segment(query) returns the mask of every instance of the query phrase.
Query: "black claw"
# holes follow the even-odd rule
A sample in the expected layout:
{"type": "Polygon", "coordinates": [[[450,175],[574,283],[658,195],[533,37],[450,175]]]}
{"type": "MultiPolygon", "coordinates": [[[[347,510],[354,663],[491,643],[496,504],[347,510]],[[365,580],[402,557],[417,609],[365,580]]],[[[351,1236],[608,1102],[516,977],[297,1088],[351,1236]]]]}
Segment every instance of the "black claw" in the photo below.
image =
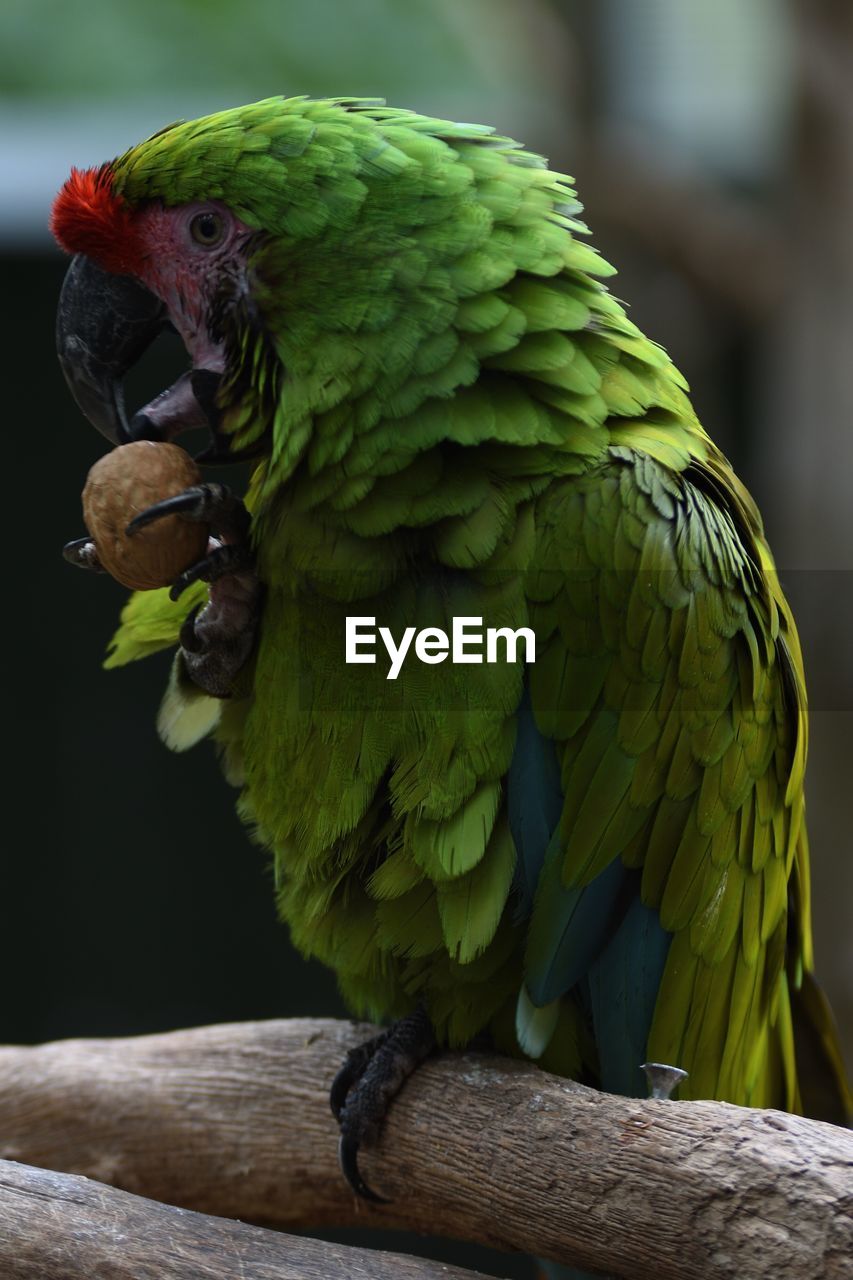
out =
{"type": "Polygon", "coordinates": [[[376,1139],[389,1108],[405,1081],[435,1047],[435,1034],[424,1008],[419,1008],[384,1032],[349,1052],[331,1087],[329,1098],[332,1111],[338,1120],[341,1132],[339,1151],[340,1168],[355,1194],[373,1202],[389,1203],[365,1184],[358,1168],[359,1146],[370,1144],[376,1139]]]}
{"type": "Polygon", "coordinates": [[[386,1031],[366,1042],[348,1051],[345,1061],[337,1073],[330,1088],[329,1099],[331,1110],[336,1120],[340,1123],[348,1094],[363,1076],[376,1052],[387,1039],[390,1033],[386,1031]]]}
{"type": "Polygon", "coordinates": [[[349,1068],[348,1060],[337,1073],[330,1088],[329,1097],[330,1108],[336,1121],[340,1122],[347,1095],[355,1081],[353,1074],[349,1068]]]}
{"type": "Polygon", "coordinates": [[[170,598],[175,602],[191,584],[199,580],[211,583],[228,574],[239,573],[253,568],[253,557],[249,544],[251,518],[243,502],[234,496],[228,487],[218,483],[207,483],[194,486],[152,505],[136,515],[126,527],[126,534],[130,536],[156,521],[173,515],[192,522],[209,524],[214,534],[225,541],[183,572],[175,581],[170,590],[170,598]]]}
{"type": "Polygon", "coordinates": [[[184,508],[182,504],[185,495],[181,494],[176,497],[163,500],[147,508],[134,517],[125,528],[125,536],[132,536],[141,529],[157,520],[173,514],[183,514],[184,508]]]}
{"type": "Polygon", "coordinates": [[[173,515],[178,515],[189,521],[199,523],[209,523],[218,536],[237,542],[247,539],[251,524],[251,517],[242,501],[234,496],[228,487],[217,483],[205,483],[188,488],[177,494],[152,505],[135,516],[126,527],[126,533],[130,535],[157,520],[173,515]]]}
{"type": "MultiPolygon", "coordinates": [[[[171,497],[153,504],[135,516],[128,524],[125,531],[127,535],[131,536],[140,529],[158,520],[171,515],[179,515],[192,522],[209,522],[216,509],[223,501],[223,486],[199,485],[187,489],[171,497]]],[[[230,493],[225,489],[226,494],[230,499],[230,493]]]]}
{"type": "Polygon", "coordinates": [[[205,646],[197,634],[195,625],[196,619],[203,606],[200,602],[190,612],[182,625],[179,635],[179,641],[182,648],[190,653],[201,654],[204,650],[205,646]]]}
{"type": "Polygon", "coordinates": [[[98,573],[106,572],[98,559],[93,540],[89,537],[83,537],[66,543],[62,550],[63,558],[74,566],[98,573]]]}
{"type": "Polygon", "coordinates": [[[206,557],[192,565],[178,576],[170,588],[170,600],[177,601],[186,589],[196,581],[201,580],[211,583],[226,575],[243,571],[251,566],[252,560],[250,551],[244,546],[226,544],[215,548],[206,557]]]}
{"type": "Polygon", "coordinates": [[[361,1198],[370,1202],[387,1205],[390,1201],[372,1190],[362,1177],[358,1165],[359,1141],[350,1135],[341,1134],[338,1151],[340,1168],[347,1182],[355,1194],[361,1198]]]}

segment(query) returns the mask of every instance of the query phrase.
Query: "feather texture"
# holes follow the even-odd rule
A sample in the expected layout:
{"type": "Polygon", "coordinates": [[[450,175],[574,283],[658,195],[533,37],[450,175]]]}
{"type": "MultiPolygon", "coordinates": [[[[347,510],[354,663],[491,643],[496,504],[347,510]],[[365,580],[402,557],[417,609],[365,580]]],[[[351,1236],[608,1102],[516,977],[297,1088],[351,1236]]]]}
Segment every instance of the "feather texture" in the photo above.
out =
{"type": "MultiPolygon", "coordinates": [[[[262,453],[249,490],[259,571],[267,589],[263,625],[244,691],[211,727],[242,786],[239,811],[274,855],[281,911],[299,948],[332,966],[355,1012],[390,1018],[423,1001],[442,1040],[459,1045],[486,1027],[503,1046],[633,1093],[641,1056],[672,1062],[690,1072],[681,1094],[792,1108],[801,1105],[794,1037],[808,1019],[839,1094],[842,1086],[825,1006],[795,995],[812,963],[803,793],[807,717],[800,647],[753,502],[695,418],[683,380],[664,353],[631,323],[604,283],[613,271],[588,243],[571,182],[507,137],[362,101],[276,98],[163,130],[107,167],[124,216],[142,201],[223,200],[255,232],[243,292],[228,309],[221,426],[238,448],[253,442],[262,453]],[[407,626],[451,628],[454,616],[482,617],[484,626],[534,628],[536,663],[404,664],[395,682],[377,665],[344,665],[345,617],[372,615],[398,637],[407,626]]],[[[172,607],[155,594],[130,602],[108,663],[117,665],[174,642],[191,600],[172,607]]],[[[180,690],[171,691],[166,737],[182,746],[180,690]]]]}

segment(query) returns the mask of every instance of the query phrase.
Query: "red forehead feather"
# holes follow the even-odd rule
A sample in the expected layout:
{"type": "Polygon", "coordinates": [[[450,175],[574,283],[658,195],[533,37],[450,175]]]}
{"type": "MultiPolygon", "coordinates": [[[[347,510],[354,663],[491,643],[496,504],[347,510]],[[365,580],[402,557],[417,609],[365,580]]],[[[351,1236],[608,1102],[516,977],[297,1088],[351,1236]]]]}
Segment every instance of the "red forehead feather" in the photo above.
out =
{"type": "Polygon", "coordinates": [[[70,253],[82,253],[90,257],[107,270],[123,274],[134,274],[140,265],[141,251],[133,212],[122,197],[112,190],[112,175],[109,164],[83,171],[74,168],[55,199],[50,220],[50,229],[61,247],[70,253]]]}

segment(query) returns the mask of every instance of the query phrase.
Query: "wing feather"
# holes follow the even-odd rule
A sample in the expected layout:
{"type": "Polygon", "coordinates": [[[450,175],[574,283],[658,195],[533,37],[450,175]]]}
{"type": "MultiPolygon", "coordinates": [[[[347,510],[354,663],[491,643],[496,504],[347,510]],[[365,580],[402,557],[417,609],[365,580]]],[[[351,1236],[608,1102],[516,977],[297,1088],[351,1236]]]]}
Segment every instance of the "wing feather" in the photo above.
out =
{"type": "MultiPolygon", "coordinates": [[[[529,675],[532,707],[538,729],[553,740],[562,771],[563,803],[557,846],[549,853],[529,925],[527,984],[536,1006],[548,1002],[590,961],[583,951],[584,885],[597,886],[609,865],[638,866],[640,898],[672,937],[651,1024],[648,1054],[691,1072],[683,1094],[784,1105],[791,1093],[792,1045],[785,967],[800,968],[808,936],[807,903],[789,904],[789,877],[805,857],[801,787],[805,737],[805,704],[797,639],[751,501],[715,453],[678,474],[671,470],[674,436],[652,456],[632,452],[625,429],[606,467],[553,493],[535,570],[550,578],[548,601],[531,601],[532,624],[545,623],[541,660],[529,675]],[[786,953],[787,917],[792,908],[800,913],[794,932],[796,954],[786,953]],[[554,858],[560,858],[563,878],[555,881],[554,858]],[[565,585],[555,587],[556,570],[563,568],[565,585]]],[[[634,376],[609,374],[608,388],[627,415],[638,390],[634,376]]],[[[652,422],[643,431],[656,439],[652,422]]]]}

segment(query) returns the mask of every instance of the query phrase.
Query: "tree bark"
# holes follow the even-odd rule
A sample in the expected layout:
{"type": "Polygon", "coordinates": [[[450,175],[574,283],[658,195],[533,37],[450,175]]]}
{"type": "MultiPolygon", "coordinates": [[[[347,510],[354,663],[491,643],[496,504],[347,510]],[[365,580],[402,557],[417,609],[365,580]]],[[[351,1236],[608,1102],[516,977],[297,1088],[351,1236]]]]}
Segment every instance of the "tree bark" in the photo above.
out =
{"type": "Polygon", "coordinates": [[[174,1280],[308,1280],[486,1280],[481,1274],[406,1256],[344,1246],[282,1234],[157,1203],[82,1178],[0,1161],[0,1212],[3,1224],[0,1240],[3,1280],[174,1280]]]}
{"type": "Polygon", "coordinates": [[[377,1149],[362,1156],[365,1178],[392,1203],[375,1207],[353,1198],[336,1168],[336,1128],[328,1107],[328,1086],[347,1049],[367,1037],[373,1029],[325,1019],[218,1026],[131,1039],[75,1041],[0,1050],[0,1156],[95,1178],[131,1192],[210,1214],[302,1229],[326,1225],[374,1225],[452,1236],[641,1279],[670,1280],[835,1280],[853,1276],[853,1134],[832,1126],[772,1111],[755,1111],[714,1102],[677,1103],[618,1098],[543,1073],[529,1064],[482,1054],[444,1055],[425,1063],[394,1103],[377,1149]]]}

